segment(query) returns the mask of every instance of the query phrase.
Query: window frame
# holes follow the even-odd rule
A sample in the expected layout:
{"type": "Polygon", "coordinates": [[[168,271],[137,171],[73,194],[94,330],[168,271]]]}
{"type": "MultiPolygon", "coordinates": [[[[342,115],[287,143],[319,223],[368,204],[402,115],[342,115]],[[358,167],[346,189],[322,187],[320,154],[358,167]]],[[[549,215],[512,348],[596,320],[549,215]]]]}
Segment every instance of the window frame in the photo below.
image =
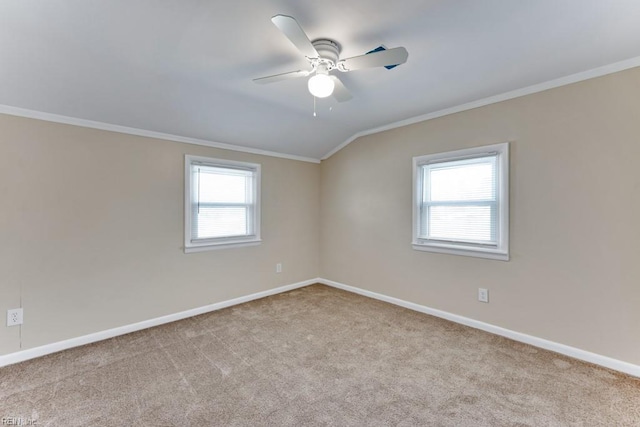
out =
{"type": "Polygon", "coordinates": [[[413,218],[412,245],[415,250],[484,258],[507,261],[509,260],[509,142],[413,157],[413,218]],[[475,244],[471,243],[421,238],[420,233],[422,218],[422,200],[424,181],[422,172],[422,166],[428,164],[445,163],[476,158],[486,157],[490,155],[496,155],[496,169],[497,219],[496,223],[497,245],[475,244]]]}
{"type": "Polygon", "coordinates": [[[185,155],[184,210],[184,252],[189,253],[233,247],[252,246],[261,244],[260,224],[261,220],[261,164],[189,155],[185,155]],[[237,236],[195,240],[192,237],[192,192],[193,186],[191,169],[194,164],[199,164],[212,167],[249,170],[253,172],[253,208],[249,209],[253,227],[253,234],[237,236]]]}

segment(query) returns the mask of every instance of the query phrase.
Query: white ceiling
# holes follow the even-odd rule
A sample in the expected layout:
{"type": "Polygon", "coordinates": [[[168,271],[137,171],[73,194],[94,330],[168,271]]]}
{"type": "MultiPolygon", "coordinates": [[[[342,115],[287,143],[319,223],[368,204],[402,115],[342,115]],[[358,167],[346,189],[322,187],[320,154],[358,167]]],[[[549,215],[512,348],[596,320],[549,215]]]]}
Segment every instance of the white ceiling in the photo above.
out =
{"type": "Polygon", "coordinates": [[[75,0],[3,0],[0,4],[0,104],[129,127],[319,159],[358,132],[632,58],[640,57],[640,0],[403,0],[398,2],[375,0],[267,0],[218,1],[208,0],[121,0],[99,1],[75,0]],[[383,43],[387,47],[405,46],[409,52],[408,62],[392,70],[381,68],[355,71],[340,76],[355,98],[340,104],[331,99],[317,100],[318,117],[313,117],[313,102],[304,78],[265,85],[254,85],[252,78],[299,69],[308,63],[269,20],[275,14],[293,15],[311,38],[332,38],[342,46],[342,58],[359,55],[383,43]]]}

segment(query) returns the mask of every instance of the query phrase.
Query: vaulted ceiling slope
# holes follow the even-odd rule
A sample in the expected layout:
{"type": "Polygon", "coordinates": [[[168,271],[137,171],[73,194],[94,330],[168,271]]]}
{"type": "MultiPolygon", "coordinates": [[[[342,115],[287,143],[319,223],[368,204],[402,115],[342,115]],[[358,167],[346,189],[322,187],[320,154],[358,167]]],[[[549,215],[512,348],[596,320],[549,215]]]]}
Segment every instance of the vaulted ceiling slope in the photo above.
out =
{"type": "Polygon", "coordinates": [[[603,66],[640,57],[640,0],[538,0],[534,1],[476,0],[359,0],[341,1],[245,0],[241,1],[185,0],[181,1],[127,0],[92,2],[80,0],[8,0],[0,2],[0,101],[2,105],[186,137],[319,159],[355,135],[367,130],[603,66]],[[330,98],[316,100],[317,117],[313,116],[314,100],[307,90],[306,77],[265,85],[254,84],[252,78],[306,68],[309,63],[269,20],[275,14],[293,15],[311,39],[331,38],[342,47],[341,58],[360,55],[380,45],[407,47],[408,62],[391,70],[376,67],[339,75],[354,97],[341,104],[330,98]]]}

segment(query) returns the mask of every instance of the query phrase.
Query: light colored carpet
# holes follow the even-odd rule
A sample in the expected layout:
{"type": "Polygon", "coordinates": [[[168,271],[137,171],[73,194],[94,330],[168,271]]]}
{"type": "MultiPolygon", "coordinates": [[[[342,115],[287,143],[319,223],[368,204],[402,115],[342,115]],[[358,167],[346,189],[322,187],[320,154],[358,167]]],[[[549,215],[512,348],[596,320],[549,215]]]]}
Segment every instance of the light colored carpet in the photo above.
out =
{"type": "Polygon", "coordinates": [[[640,426],[640,380],[440,319],[320,285],[305,288],[0,369],[0,417],[35,418],[38,426],[201,426],[228,425],[257,426],[347,425],[453,426],[640,426]]]}

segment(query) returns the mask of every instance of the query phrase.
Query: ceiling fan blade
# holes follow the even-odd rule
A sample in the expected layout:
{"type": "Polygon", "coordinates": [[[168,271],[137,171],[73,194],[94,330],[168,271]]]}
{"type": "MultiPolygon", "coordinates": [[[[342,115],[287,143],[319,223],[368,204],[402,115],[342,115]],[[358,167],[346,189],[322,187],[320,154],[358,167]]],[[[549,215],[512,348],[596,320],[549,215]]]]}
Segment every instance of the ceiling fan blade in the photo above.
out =
{"type": "Polygon", "coordinates": [[[264,84],[282,81],[296,78],[301,77],[305,77],[309,75],[311,71],[300,70],[278,74],[259,78],[253,79],[253,82],[260,84],[264,84]]]}
{"type": "Polygon", "coordinates": [[[331,75],[331,79],[333,80],[335,85],[334,90],[332,96],[339,102],[345,102],[351,100],[353,97],[349,91],[338,77],[331,75]]]}
{"type": "Polygon", "coordinates": [[[284,15],[276,15],[271,18],[272,21],[289,40],[300,50],[302,54],[308,58],[317,58],[320,56],[304,31],[298,23],[293,17],[284,15]]]}
{"type": "Polygon", "coordinates": [[[408,51],[403,47],[396,47],[398,48],[389,49],[362,55],[345,59],[338,62],[337,68],[342,71],[351,71],[366,68],[402,64],[406,62],[408,57],[408,51]]]}

